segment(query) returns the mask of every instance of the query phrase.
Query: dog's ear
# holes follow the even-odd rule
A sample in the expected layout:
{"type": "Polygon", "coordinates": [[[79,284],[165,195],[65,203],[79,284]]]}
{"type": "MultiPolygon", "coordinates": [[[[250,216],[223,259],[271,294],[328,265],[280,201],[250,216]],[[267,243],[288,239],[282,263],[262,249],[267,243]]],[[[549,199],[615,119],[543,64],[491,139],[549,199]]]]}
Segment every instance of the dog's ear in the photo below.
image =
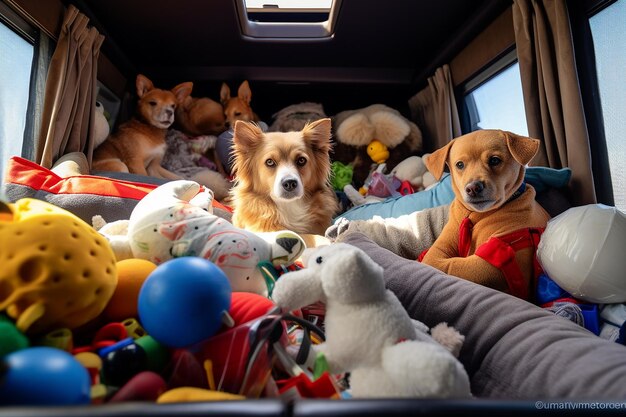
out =
{"type": "Polygon", "coordinates": [[[192,91],[193,87],[193,83],[191,82],[186,82],[178,85],[174,87],[171,91],[173,92],[176,97],[178,104],[182,104],[187,97],[189,97],[192,91]]]}
{"type": "Polygon", "coordinates": [[[447,144],[443,147],[424,157],[424,162],[428,170],[432,173],[436,180],[441,179],[450,150],[454,142],[454,139],[447,144]]]}
{"type": "Polygon", "coordinates": [[[223,83],[221,87],[220,94],[220,100],[223,106],[231,98],[230,91],[230,89],[226,83],[223,83]]]}
{"type": "Polygon", "coordinates": [[[191,96],[188,96],[184,98],[182,102],[179,103],[179,107],[187,111],[190,109],[193,103],[191,96]]]}
{"type": "Polygon", "coordinates": [[[252,94],[247,80],[243,81],[238,90],[238,98],[242,99],[245,103],[249,105],[251,101],[251,96],[252,94]]]}
{"type": "Polygon", "coordinates": [[[523,166],[527,165],[536,154],[538,150],[540,142],[539,140],[515,134],[515,133],[504,131],[505,136],[508,149],[515,160],[523,166]]]}
{"type": "Polygon", "coordinates": [[[234,126],[233,141],[235,145],[246,148],[250,148],[254,146],[259,143],[259,139],[263,134],[262,130],[255,124],[247,122],[241,120],[237,120],[234,126]]]}
{"type": "Polygon", "coordinates": [[[139,98],[143,97],[146,93],[154,89],[154,85],[150,79],[149,79],[145,76],[141,74],[138,74],[136,80],[136,86],[137,94],[139,98]]]}
{"type": "Polygon", "coordinates": [[[306,124],[302,131],[302,134],[305,140],[309,142],[315,150],[319,150],[325,152],[329,152],[331,147],[331,118],[324,118],[313,122],[306,124]]]}

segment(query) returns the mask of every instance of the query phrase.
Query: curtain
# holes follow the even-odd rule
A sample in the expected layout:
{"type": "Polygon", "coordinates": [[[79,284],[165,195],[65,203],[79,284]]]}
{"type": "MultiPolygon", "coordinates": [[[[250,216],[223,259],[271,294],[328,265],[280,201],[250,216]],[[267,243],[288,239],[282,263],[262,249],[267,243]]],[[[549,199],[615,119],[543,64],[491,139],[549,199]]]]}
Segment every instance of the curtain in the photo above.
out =
{"type": "Polygon", "coordinates": [[[431,152],[443,146],[456,137],[462,134],[454,93],[454,88],[449,67],[447,64],[436,70],[435,74],[428,78],[428,86],[409,99],[409,104],[412,120],[421,128],[423,135],[423,151],[431,152]]]}
{"type": "Polygon", "coordinates": [[[87,28],[88,18],[70,4],[66,11],[57,45],[51,60],[47,78],[41,129],[36,149],[36,162],[49,169],[58,158],[69,152],[84,152],[90,163],[93,151],[93,130],[96,92],[97,64],[100,48],[105,38],[94,28],[87,28]]]}
{"type": "Polygon", "coordinates": [[[31,75],[27,113],[31,122],[26,123],[22,151],[22,156],[27,159],[35,161],[36,157],[36,151],[38,140],[38,136],[41,129],[46,84],[46,80],[52,55],[52,47],[53,43],[48,36],[39,30],[37,42],[35,44],[35,53],[33,59],[33,65],[31,75]]]}
{"type": "Polygon", "coordinates": [[[591,164],[591,151],[576,67],[570,24],[565,0],[515,0],[513,6],[513,17],[517,51],[519,63],[529,135],[542,141],[539,152],[530,164],[558,168],[569,167],[572,171],[572,179],[570,184],[572,202],[577,205],[596,203],[596,199],[591,164]]]}

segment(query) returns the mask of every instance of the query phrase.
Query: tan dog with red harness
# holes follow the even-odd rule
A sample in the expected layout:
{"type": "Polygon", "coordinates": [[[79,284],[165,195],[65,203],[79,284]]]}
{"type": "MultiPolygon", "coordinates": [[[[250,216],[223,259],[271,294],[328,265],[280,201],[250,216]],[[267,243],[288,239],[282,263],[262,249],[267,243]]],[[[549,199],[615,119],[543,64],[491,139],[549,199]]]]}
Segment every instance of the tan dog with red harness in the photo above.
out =
{"type": "Polygon", "coordinates": [[[446,163],[450,170],[455,200],[451,203],[448,222],[432,246],[419,260],[444,272],[530,300],[534,293],[535,280],[540,270],[535,255],[540,236],[550,216],[535,200],[535,189],[524,181],[525,167],[537,152],[540,141],[501,130],[480,130],[457,138],[425,159],[426,166],[437,179],[441,178],[446,163]]]}

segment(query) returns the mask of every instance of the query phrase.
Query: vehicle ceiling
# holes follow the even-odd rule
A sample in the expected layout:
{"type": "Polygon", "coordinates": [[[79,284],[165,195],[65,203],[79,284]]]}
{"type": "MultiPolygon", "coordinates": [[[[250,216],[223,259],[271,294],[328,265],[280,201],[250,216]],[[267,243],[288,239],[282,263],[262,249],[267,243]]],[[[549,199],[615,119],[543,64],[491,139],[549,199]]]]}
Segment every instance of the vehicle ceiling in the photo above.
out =
{"type": "Polygon", "coordinates": [[[139,0],[68,0],[91,17],[91,21],[107,38],[101,49],[126,73],[141,72],[162,82],[173,83],[191,80],[197,83],[193,90],[213,95],[222,81],[231,80],[234,88],[239,80],[248,79],[251,83],[283,83],[294,85],[323,83],[345,85],[354,84],[352,88],[361,89],[368,84],[377,89],[413,88],[424,82],[424,75],[451,58],[468,41],[510,4],[510,0],[342,0],[334,35],[331,40],[315,42],[292,42],[251,41],[241,36],[234,0],[187,0],[167,1],[139,0]]]}

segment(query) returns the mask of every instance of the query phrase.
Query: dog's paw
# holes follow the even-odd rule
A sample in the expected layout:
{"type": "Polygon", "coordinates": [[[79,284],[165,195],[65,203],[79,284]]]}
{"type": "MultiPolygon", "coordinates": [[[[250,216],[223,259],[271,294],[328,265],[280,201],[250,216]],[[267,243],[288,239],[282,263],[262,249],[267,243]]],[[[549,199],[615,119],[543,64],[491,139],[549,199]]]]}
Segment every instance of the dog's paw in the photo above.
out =
{"type": "Polygon", "coordinates": [[[346,232],[349,228],[350,224],[349,220],[345,218],[340,218],[336,223],[332,225],[326,230],[325,235],[326,238],[333,242],[342,234],[346,232]]]}

